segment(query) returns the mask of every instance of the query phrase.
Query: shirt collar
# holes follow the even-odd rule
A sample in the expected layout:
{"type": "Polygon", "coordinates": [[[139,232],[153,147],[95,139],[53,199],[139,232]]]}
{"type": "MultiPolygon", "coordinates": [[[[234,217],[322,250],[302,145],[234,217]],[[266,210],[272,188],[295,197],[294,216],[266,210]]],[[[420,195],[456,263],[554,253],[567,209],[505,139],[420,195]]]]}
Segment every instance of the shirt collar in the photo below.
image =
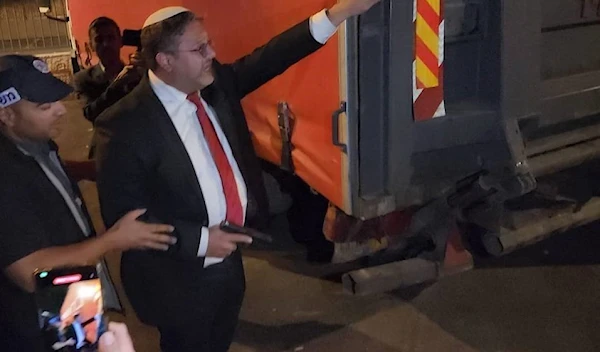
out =
{"type": "Polygon", "coordinates": [[[150,84],[153,90],[161,102],[166,106],[174,106],[179,105],[187,101],[187,94],[181,91],[176,88],[169,85],[163,81],[151,70],[149,70],[148,75],[150,84]]]}
{"type": "Polygon", "coordinates": [[[57,149],[56,144],[51,141],[49,142],[43,142],[27,140],[20,140],[15,142],[15,144],[20,151],[27,155],[36,157],[40,156],[47,157],[51,151],[56,151],[57,149]]]}

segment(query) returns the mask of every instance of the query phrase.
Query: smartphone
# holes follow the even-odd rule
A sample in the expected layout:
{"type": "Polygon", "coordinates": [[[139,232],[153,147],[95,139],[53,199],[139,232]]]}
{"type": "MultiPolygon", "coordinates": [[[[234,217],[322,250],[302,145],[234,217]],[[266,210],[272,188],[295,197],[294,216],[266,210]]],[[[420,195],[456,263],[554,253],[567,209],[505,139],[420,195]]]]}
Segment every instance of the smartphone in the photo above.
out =
{"type": "Polygon", "coordinates": [[[104,316],[101,281],[94,266],[80,267],[35,271],[36,291],[35,296],[37,305],[39,321],[47,351],[59,351],[63,352],[82,351],[90,352],[97,351],[99,338],[106,330],[106,323],[104,316]]]}
{"type": "Polygon", "coordinates": [[[230,222],[226,220],[220,223],[220,229],[226,232],[244,234],[256,239],[269,243],[273,243],[273,238],[269,235],[258,231],[254,229],[241,226],[230,222]]]}
{"type": "Polygon", "coordinates": [[[130,46],[140,48],[141,46],[141,30],[138,30],[127,29],[123,30],[122,38],[122,42],[124,46],[130,46]]]}

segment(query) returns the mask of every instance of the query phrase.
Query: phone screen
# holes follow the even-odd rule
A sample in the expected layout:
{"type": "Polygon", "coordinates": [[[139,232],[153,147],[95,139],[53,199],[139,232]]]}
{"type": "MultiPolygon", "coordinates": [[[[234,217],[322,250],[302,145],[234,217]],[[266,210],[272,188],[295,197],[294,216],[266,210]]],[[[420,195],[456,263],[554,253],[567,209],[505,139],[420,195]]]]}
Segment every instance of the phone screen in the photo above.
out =
{"type": "Polygon", "coordinates": [[[103,305],[101,283],[95,267],[81,267],[76,268],[42,271],[36,272],[36,297],[39,321],[48,351],[59,351],[63,352],[78,351],[96,351],[98,339],[105,330],[106,325],[103,316],[103,305]]]}

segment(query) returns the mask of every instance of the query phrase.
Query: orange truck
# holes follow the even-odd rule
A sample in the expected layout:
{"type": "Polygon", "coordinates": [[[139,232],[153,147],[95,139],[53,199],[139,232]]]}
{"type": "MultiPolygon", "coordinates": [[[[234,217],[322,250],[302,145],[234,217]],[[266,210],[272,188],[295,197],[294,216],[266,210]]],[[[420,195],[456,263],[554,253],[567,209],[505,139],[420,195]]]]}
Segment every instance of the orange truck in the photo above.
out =
{"type": "MultiPolygon", "coordinates": [[[[335,261],[357,261],[362,267],[343,276],[344,287],[355,295],[379,292],[436,279],[473,267],[472,254],[502,255],[561,231],[600,219],[600,200],[595,197],[596,185],[589,181],[600,149],[600,1],[592,0],[384,0],[362,16],[345,22],[327,45],[245,99],[244,105],[259,157],[300,178],[329,203],[329,209],[322,211],[324,236],[335,244],[335,261]]],[[[69,0],[75,39],[86,42],[85,27],[94,16],[108,15],[125,27],[138,29],[147,15],[165,5],[183,5],[203,16],[221,62],[233,61],[293,24],[332,4],[323,0],[168,1],[129,1],[125,10],[108,1],[96,1],[93,15],[86,1],[69,0]]]]}

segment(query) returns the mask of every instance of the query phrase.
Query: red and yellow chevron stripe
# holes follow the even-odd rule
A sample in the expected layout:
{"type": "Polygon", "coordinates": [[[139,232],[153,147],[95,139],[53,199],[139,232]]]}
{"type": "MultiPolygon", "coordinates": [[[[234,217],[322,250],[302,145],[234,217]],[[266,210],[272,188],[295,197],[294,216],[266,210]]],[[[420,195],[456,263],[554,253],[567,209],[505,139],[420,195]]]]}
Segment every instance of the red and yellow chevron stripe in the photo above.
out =
{"type": "Polygon", "coordinates": [[[444,96],[444,25],[444,0],[414,0],[414,8],[413,19],[415,27],[415,41],[413,71],[413,117],[415,121],[423,121],[446,115],[444,96]]]}
{"type": "Polygon", "coordinates": [[[436,87],[439,85],[439,38],[440,14],[441,0],[417,0],[416,23],[416,77],[417,87],[422,89],[436,87]]]}

